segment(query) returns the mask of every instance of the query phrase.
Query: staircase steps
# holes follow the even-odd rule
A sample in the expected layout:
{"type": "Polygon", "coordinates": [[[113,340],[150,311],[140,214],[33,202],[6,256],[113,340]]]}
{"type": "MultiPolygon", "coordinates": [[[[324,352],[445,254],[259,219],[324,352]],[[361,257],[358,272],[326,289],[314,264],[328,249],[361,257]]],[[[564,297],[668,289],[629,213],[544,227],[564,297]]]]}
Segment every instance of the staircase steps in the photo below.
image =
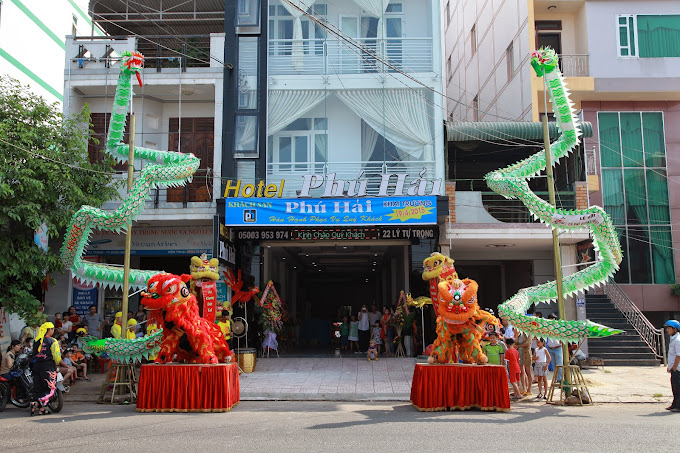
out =
{"type": "Polygon", "coordinates": [[[623,330],[624,333],[609,337],[588,339],[588,346],[589,356],[603,359],[605,366],[657,366],[661,363],[650,348],[641,338],[625,317],[609,299],[606,295],[586,295],[586,315],[589,320],[616,329],[623,330]]]}

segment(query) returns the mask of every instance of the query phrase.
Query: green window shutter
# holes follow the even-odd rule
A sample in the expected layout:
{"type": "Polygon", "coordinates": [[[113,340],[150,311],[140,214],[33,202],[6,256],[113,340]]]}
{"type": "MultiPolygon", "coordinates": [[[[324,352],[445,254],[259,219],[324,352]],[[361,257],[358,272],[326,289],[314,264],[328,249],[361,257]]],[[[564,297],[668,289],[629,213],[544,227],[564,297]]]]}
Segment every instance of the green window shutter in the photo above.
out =
{"type": "Polygon", "coordinates": [[[655,170],[647,169],[647,198],[649,206],[649,210],[650,224],[669,224],[670,220],[668,187],[665,170],[655,170]]]}
{"type": "Polygon", "coordinates": [[[601,167],[622,167],[621,158],[620,133],[619,126],[619,115],[615,112],[600,112],[598,115],[598,126],[600,145],[601,167]]]}
{"type": "Polygon", "coordinates": [[[632,16],[628,18],[628,30],[630,45],[630,56],[635,56],[636,54],[636,49],[635,30],[634,19],[632,16]]]}
{"type": "Polygon", "coordinates": [[[680,57],[680,15],[639,15],[637,18],[637,27],[639,47],[639,57],[644,58],[675,57],[680,57]]]}
{"type": "Polygon", "coordinates": [[[642,135],[642,129],[640,113],[636,112],[629,112],[627,113],[620,113],[620,120],[622,159],[624,167],[639,167],[643,166],[642,135]]]}
{"type": "Polygon", "coordinates": [[[603,201],[605,211],[609,214],[614,225],[625,225],[625,211],[623,191],[623,174],[621,169],[602,169],[603,201]]]}
{"type": "Polygon", "coordinates": [[[651,227],[650,231],[652,247],[652,255],[654,271],[654,283],[659,284],[669,284],[675,282],[675,277],[673,259],[671,227],[651,227]]]}
{"type": "Polygon", "coordinates": [[[665,146],[663,119],[661,112],[642,112],[642,119],[644,142],[645,165],[649,167],[666,167],[665,146]]]}
{"type": "Polygon", "coordinates": [[[627,224],[648,224],[648,221],[644,170],[640,169],[624,169],[624,183],[626,206],[627,224]]]}

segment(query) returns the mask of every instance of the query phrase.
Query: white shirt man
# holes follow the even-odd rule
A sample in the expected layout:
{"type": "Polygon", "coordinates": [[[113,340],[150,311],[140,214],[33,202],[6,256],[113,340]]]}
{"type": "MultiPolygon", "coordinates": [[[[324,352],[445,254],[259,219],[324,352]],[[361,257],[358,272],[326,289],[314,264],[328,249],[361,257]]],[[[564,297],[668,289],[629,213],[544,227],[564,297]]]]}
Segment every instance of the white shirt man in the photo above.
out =
{"type": "Polygon", "coordinates": [[[671,376],[670,380],[673,394],[673,402],[665,409],[675,412],[680,412],[680,335],[678,331],[680,328],[680,323],[676,320],[670,320],[665,323],[665,329],[670,338],[668,349],[667,364],[667,369],[671,376]]]}

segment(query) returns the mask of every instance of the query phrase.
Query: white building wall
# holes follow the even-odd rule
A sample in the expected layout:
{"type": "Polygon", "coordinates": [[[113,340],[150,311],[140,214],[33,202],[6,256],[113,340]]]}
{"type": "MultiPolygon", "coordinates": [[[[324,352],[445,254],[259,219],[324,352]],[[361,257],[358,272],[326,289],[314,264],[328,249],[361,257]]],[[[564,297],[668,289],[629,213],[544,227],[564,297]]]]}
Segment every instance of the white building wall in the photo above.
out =
{"type": "Polygon", "coordinates": [[[451,121],[474,121],[473,100],[477,95],[479,104],[478,121],[497,121],[505,119],[527,120],[531,118],[531,104],[529,58],[530,48],[527,0],[506,0],[484,1],[478,0],[463,2],[448,0],[451,17],[445,33],[445,63],[447,70],[445,81],[447,93],[447,113],[451,121]],[[512,73],[509,78],[506,51],[512,42],[512,73]],[[473,55],[471,31],[475,25],[477,45],[473,55]]]}

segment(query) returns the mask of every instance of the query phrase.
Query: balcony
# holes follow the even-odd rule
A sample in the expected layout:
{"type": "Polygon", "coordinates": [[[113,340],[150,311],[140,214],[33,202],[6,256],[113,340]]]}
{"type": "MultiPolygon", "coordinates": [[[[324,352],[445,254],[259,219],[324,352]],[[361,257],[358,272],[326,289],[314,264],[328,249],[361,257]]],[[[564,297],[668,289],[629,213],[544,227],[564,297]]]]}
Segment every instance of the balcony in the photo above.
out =
{"type": "MultiPolygon", "coordinates": [[[[490,224],[509,223],[517,224],[538,223],[520,200],[508,199],[494,192],[460,191],[456,191],[456,223],[490,224]]],[[[561,191],[556,193],[557,208],[574,210],[576,206],[575,191],[561,191]]],[[[548,192],[535,192],[543,200],[548,200],[548,192]]]]}
{"type": "MultiPolygon", "coordinates": [[[[358,161],[354,162],[337,162],[317,163],[313,162],[293,163],[267,163],[267,183],[278,183],[285,179],[283,197],[295,197],[302,186],[302,176],[311,174],[324,175],[335,172],[337,179],[348,181],[356,179],[363,170],[364,178],[368,180],[367,189],[368,196],[377,196],[379,191],[380,179],[379,175],[391,173],[406,173],[415,178],[423,169],[427,169],[423,179],[431,180],[436,178],[435,161],[410,161],[390,162],[368,161],[358,161]]],[[[390,188],[393,189],[394,183],[390,183],[390,188]]],[[[319,196],[322,194],[317,192],[314,196],[319,196]]]]}
{"type": "Polygon", "coordinates": [[[570,55],[564,54],[560,54],[559,57],[560,68],[564,77],[589,77],[589,55],[587,54],[570,55]]]}
{"type": "Polygon", "coordinates": [[[433,72],[432,38],[404,38],[379,40],[374,38],[354,39],[358,48],[342,42],[313,39],[298,40],[286,39],[269,40],[269,55],[268,66],[270,75],[292,75],[307,74],[312,75],[381,73],[403,71],[408,73],[433,72]],[[378,62],[375,57],[385,60],[388,64],[378,62]]]}

